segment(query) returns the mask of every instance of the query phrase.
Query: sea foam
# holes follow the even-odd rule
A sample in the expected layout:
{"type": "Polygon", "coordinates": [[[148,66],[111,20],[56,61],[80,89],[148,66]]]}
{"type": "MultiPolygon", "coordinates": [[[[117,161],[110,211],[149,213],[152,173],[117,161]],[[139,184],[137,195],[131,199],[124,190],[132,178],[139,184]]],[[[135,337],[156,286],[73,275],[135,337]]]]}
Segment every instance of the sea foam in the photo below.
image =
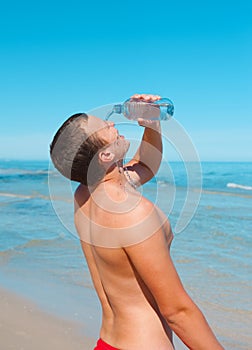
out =
{"type": "Polygon", "coordinates": [[[252,186],[248,186],[234,183],[227,183],[227,187],[232,188],[237,188],[245,190],[252,190],[252,186]]]}

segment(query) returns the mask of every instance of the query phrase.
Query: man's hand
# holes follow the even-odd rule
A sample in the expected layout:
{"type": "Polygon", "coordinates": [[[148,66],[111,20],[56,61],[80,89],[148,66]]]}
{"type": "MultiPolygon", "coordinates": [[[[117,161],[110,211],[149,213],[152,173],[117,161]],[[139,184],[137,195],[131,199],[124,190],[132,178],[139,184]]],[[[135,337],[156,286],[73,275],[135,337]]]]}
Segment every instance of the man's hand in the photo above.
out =
{"type": "Polygon", "coordinates": [[[137,120],[139,125],[143,127],[151,128],[152,129],[159,132],[160,130],[160,121],[158,120],[152,119],[151,121],[150,119],[138,118],[137,120]]]}

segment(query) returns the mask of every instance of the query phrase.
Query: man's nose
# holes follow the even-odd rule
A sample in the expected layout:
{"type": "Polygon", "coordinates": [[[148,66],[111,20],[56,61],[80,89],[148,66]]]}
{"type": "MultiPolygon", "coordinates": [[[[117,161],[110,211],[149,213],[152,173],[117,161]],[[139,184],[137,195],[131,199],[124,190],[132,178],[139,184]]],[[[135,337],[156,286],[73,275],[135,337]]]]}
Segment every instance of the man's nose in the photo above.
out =
{"type": "Polygon", "coordinates": [[[114,127],[115,123],[111,121],[108,122],[110,127],[114,127]]]}

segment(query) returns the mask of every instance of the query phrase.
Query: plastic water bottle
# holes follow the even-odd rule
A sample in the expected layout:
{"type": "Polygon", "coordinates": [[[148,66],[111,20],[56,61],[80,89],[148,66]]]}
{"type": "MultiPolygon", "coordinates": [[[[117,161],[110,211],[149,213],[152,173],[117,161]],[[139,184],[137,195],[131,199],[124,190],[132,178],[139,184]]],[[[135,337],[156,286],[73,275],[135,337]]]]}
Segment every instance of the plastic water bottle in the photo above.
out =
{"type": "Polygon", "coordinates": [[[133,99],[129,98],[122,104],[117,104],[113,106],[112,111],[109,112],[104,120],[108,120],[112,114],[116,113],[117,114],[123,114],[127,118],[131,120],[136,120],[140,118],[152,120],[169,120],[173,116],[174,112],[174,106],[171,100],[167,98],[162,98],[158,100],[149,102],[141,100],[133,99]]]}

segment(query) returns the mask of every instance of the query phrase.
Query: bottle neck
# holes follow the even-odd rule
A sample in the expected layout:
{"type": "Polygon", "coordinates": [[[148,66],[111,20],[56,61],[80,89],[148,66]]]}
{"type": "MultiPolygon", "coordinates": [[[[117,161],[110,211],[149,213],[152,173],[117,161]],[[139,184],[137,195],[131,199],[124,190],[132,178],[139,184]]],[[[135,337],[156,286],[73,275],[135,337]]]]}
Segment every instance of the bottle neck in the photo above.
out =
{"type": "Polygon", "coordinates": [[[114,105],[113,109],[113,113],[121,114],[122,112],[122,108],[123,110],[122,105],[123,104],[118,104],[114,105]]]}

